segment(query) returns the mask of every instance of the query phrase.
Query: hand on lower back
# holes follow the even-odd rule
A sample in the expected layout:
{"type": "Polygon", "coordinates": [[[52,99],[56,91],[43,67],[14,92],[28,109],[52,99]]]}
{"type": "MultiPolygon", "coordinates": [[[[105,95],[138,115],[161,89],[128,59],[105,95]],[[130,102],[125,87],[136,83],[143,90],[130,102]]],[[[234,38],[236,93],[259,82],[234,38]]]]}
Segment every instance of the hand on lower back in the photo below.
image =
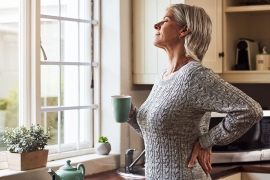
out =
{"type": "Polygon", "coordinates": [[[194,145],[191,158],[190,161],[188,165],[188,167],[192,167],[193,166],[196,159],[196,157],[198,161],[202,167],[207,176],[208,176],[209,172],[212,168],[211,163],[211,158],[212,150],[206,150],[202,149],[200,144],[198,140],[194,145]]]}

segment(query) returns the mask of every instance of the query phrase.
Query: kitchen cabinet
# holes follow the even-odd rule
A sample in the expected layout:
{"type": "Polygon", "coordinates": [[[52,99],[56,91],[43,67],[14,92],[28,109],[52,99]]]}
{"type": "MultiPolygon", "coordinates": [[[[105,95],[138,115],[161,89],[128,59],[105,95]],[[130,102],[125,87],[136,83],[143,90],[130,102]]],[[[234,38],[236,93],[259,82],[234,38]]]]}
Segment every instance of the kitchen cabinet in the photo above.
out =
{"type": "Polygon", "coordinates": [[[234,83],[270,83],[270,71],[260,71],[252,70],[244,71],[234,70],[234,66],[236,61],[236,45],[240,37],[241,38],[247,38],[252,39],[260,43],[260,47],[267,46],[268,50],[270,49],[270,20],[269,22],[270,14],[270,5],[252,5],[250,6],[240,5],[241,0],[223,0],[223,37],[224,55],[223,72],[221,75],[222,78],[229,82],[234,83]]]}
{"type": "Polygon", "coordinates": [[[211,41],[209,45],[208,49],[202,61],[202,64],[207,67],[212,69],[215,73],[222,73],[222,51],[223,53],[222,46],[222,20],[221,22],[222,16],[222,1],[218,0],[205,0],[201,1],[195,0],[185,0],[185,4],[191,5],[195,5],[204,8],[204,9],[210,17],[212,22],[212,32],[211,41]]]}
{"type": "Polygon", "coordinates": [[[156,76],[159,72],[166,68],[167,68],[167,56],[164,50],[158,48],[153,45],[153,42],[155,33],[154,24],[162,20],[167,8],[170,4],[181,3],[181,0],[146,0],[133,0],[133,84],[153,84],[156,76]]]}
{"type": "Polygon", "coordinates": [[[270,174],[268,173],[256,173],[246,172],[242,172],[241,176],[241,180],[266,180],[270,179],[270,174]]]}
{"type": "MultiPolygon", "coordinates": [[[[212,69],[226,81],[232,83],[270,83],[270,70],[261,71],[253,70],[235,70],[234,66],[236,63],[236,46],[240,38],[247,38],[252,39],[260,43],[260,47],[267,46],[267,50],[270,51],[270,5],[248,5],[250,6],[241,5],[242,0],[206,0],[202,1],[192,0],[185,0],[185,4],[201,6],[208,12],[213,24],[212,39],[207,52],[202,63],[207,67],[212,69]]],[[[170,1],[156,0],[134,0],[133,3],[133,84],[153,84],[157,73],[166,68],[167,68],[167,56],[163,50],[156,48],[153,44],[153,40],[155,32],[153,25],[162,19],[166,9],[171,3],[183,3],[183,1],[177,0],[170,1]]]]}
{"type": "Polygon", "coordinates": [[[262,173],[246,172],[240,172],[238,173],[224,177],[217,179],[220,180],[263,180],[270,179],[270,174],[266,173],[262,173]]]}
{"type": "Polygon", "coordinates": [[[217,180],[242,180],[241,177],[241,173],[240,172],[238,173],[224,177],[225,178],[220,178],[217,180]]]}

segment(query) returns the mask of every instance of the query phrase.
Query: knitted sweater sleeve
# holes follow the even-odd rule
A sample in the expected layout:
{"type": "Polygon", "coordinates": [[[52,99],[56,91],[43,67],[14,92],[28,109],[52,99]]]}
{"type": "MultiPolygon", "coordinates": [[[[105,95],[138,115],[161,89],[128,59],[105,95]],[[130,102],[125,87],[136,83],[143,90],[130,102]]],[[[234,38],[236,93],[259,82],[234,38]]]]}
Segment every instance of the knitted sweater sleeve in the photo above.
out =
{"type": "Polygon", "coordinates": [[[240,90],[230,84],[226,82],[217,75],[211,70],[201,66],[191,73],[189,77],[189,82],[190,86],[188,96],[188,106],[194,110],[203,112],[212,112],[227,113],[226,117],[217,125],[204,134],[198,139],[203,149],[210,149],[214,145],[225,145],[230,143],[237,139],[241,136],[249,129],[258,121],[263,118],[263,112],[261,106],[255,101],[247,95],[240,90]]]}
{"type": "Polygon", "coordinates": [[[134,114],[127,122],[142,138],[142,133],[138,123],[137,120],[137,116],[138,110],[137,107],[134,114]]]}

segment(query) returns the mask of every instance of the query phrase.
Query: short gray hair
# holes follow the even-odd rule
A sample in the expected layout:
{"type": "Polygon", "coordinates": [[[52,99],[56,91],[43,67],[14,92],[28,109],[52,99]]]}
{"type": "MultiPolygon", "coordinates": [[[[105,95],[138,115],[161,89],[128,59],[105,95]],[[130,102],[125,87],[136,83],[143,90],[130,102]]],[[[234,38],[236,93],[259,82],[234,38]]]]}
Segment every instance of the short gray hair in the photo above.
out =
{"type": "Polygon", "coordinates": [[[203,8],[195,6],[191,6],[183,4],[174,4],[166,8],[172,10],[175,19],[179,25],[180,26],[187,25],[187,27],[190,31],[190,33],[186,35],[184,44],[186,56],[198,61],[202,61],[203,58],[207,50],[211,40],[212,27],[212,23],[210,18],[203,8]]]}

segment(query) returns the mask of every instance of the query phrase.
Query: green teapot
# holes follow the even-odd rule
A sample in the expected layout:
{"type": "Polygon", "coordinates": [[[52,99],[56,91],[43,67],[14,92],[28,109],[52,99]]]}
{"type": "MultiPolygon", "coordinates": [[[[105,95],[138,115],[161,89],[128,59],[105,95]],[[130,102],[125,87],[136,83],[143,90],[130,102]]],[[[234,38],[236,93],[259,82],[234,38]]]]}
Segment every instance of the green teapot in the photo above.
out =
{"type": "Polygon", "coordinates": [[[85,172],[85,168],[83,164],[81,163],[78,164],[77,167],[71,166],[70,163],[72,161],[68,160],[67,160],[65,165],[61,167],[55,173],[50,167],[49,170],[47,172],[52,176],[52,180],[83,180],[84,178],[85,172]],[[80,168],[82,168],[82,171],[80,171],[80,168]]]}

